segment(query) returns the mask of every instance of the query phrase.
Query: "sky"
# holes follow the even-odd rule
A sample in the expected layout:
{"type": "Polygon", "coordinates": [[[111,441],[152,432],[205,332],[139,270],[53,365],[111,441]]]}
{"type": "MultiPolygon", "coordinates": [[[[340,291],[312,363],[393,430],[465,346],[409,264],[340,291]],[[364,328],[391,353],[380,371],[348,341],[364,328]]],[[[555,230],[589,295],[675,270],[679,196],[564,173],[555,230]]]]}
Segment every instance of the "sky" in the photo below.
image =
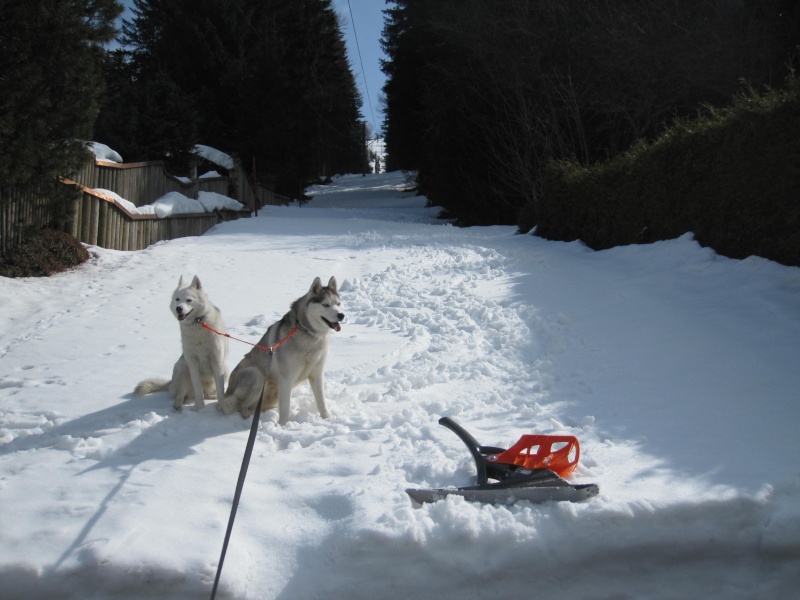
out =
{"type": "MultiPolygon", "coordinates": [[[[370,124],[373,135],[381,131],[383,116],[380,99],[385,78],[380,68],[380,60],[385,57],[380,45],[380,40],[383,28],[383,11],[386,7],[384,0],[333,0],[334,9],[340,16],[350,64],[359,90],[363,99],[362,115],[370,124]]],[[[122,18],[132,18],[129,8],[133,6],[133,0],[120,0],[126,8],[122,18]]]]}
{"type": "Polygon", "coordinates": [[[454,228],[408,188],[403,173],[345,176],[307,190],[310,203],[263,207],[255,217],[220,223],[203,235],[160,242],[142,251],[124,252],[89,246],[90,261],[55,277],[0,279],[0,596],[4,600],[193,600],[209,598],[251,422],[236,415],[223,415],[211,399],[202,410],[176,410],[167,391],[136,398],[132,391],[140,379],[169,376],[181,352],[179,326],[169,307],[178,278],[198,276],[231,335],[227,365],[231,370],[314,279],[336,277],[345,315],[340,331],[331,332],[324,382],[330,419],[321,418],[306,382],[292,392],[290,422],[280,427],[274,409],[261,416],[216,600],[453,600],[542,599],[575,600],[766,600],[796,598],[800,583],[800,402],[800,270],[755,257],[733,261],[702,247],[688,234],[672,240],[594,252],[579,242],[563,243],[517,233],[514,226],[454,228]],[[429,504],[415,504],[405,490],[473,485],[475,464],[459,437],[436,423],[443,415],[457,421],[483,445],[509,448],[524,434],[572,435],[580,441],[580,462],[569,482],[598,484],[601,493],[586,502],[478,504],[454,496],[429,504]]]}
{"type": "Polygon", "coordinates": [[[356,82],[364,100],[362,112],[365,119],[372,124],[373,133],[380,132],[383,118],[382,107],[379,97],[383,94],[382,89],[386,78],[380,68],[380,60],[387,58],[380,47],[380,40],[383,28],[383,11],[387,4],[382,0],[334,0],[335,8],[342,18],[343,31],[347,45],[348,55],[356,82]]]}

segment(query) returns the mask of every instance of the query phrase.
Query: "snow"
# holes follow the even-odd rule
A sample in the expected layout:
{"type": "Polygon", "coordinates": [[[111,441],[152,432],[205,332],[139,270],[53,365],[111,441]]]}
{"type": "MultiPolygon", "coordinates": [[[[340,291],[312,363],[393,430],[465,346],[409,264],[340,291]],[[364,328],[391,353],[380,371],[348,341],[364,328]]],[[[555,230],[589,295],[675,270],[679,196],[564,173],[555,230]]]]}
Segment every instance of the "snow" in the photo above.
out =
{"type": "Polygon", "coordinates": [[[120,154],[106,145],[98,142],[89,142],[89,149],[94,155],[96,159],[120,163],[124,162],[120,154]]]}
{"type": "Polygon", "coordinates": [[[202,205],[206,212],[212,212],[217,209],[226,209],[236,211],[244,210],[244,205],[238,201],[227,196],[215,192],[199,191],[198,194],[198,202],[202,205]]]}
{"type": "Polygon", "coordinates": [[[94,188],[93,191],[112,199],[117,205],[125,209],[131,214],[141,214],[139,208],[135,206],[135,204],[124,198],[114,191],[102,188],[94,188]]]}
{"type": "MultiPolygon", "coordinates": [[[[764,599],[793,597],[800,584],[800,368],[800,270],[753,257],[732,261],[698,245],[689,234],[671,241],[594,252],[581,245],[517,235],[513,227],[456,228],[436,219],[437,210],[408,192],[401,173],[342,177],[329,186],[309,189],[315,198],[305,206],[264,207],[256,218],[221,223],[204,235],[159,243],[136,253],[91,248],[92,261],[74,271],[43,279],[0,279],[0,505],[0,598],[198,598],[209,597],[249,428],[247,420],[218,413],[212,400],[202,411],[174,412],[166,392],[138,399],[130,392],[144,377],[168,377],[180,352],[179,331],[167,305],[180,275],[198,274],[233,336],[253,343],[316,278],[338,277],[347,319],[340,333],[333,333],[325,383],[332,418],[320,420],[307,384],[294,390],[291,422],[280,428],[274,410],[263,414],[217,597],[232,599],[340,598],[344,599],[467,598],[764,599]],[[440,416],[451,416],[485,445],[509,446],[527,432],[577,435],[583,452],[573,483],[598,483],[601,495],[584,503],[477,505],[456,498],[418,507],[404,494],[407,487],[466,485],[475,479],[471,458],[458,437],[436,423],[440,416]]],[[[231,369],[251,347],[231,339],[231,369]]]]}
{"type": "MultiPolygon", "coordinates": [[[[113,191],[97,187],[94,191],[114,200],[116,204],[124,208],[131,214],[154,214],[159,218],[183,214],[194,214],[224,209],[238,211],[243,210],[245,205],[234,199],[215,192],[199,191],[197,200],[190,198],[179,192],[169,192],[149,205],[138,206],[113,191]]],[[[232,158],[218,150],[207,146],[198,145],[193,149],[196,153],[217,164],[233,168],[232,158]]],[[[106,145],[96,142],[91,142],[91,146],[97,158],[119,162],[123,162],[121,156],[106,145]]],[[[201,176],[200,178],[209,178],[220,177],[219,173],[212,171],[201,176]]],[[[186,183],[192,183],[189,178],[177,178],[186,183]]]]}
{"type": "Polygon", "coordinates": [[[154,201],[152,205],[158,218],[164,218],[172,215],[189,214],[193,214],[205,212],[204,207],[196,200],[188,197],[178,192],[168,192],[168,193],[154,201]]]}
{"type": "Polygon", "coordinates": [[[150,205],[136,206],[113,191],[96,187],[94,191],[113,199],[115,203],[124,208],[131,214],[154,214],[159,218],[164,218],[171,215],[188,214],[195,214],[217,210],[228,210],[239,211],[244,209],[244,205],[238,201],[234,199],[215,192],[200,191],[196,200],[188,197],[178,192],[170,192],[155,201],[150,205]]]}
{"type": "Polygon", "coordinates": [[[221,151],[206,145],[198,144],[192,149],[192,153],[197,155],[214,164],[229,170],[233,169],[234,163],[231,156],[221,151]]]}

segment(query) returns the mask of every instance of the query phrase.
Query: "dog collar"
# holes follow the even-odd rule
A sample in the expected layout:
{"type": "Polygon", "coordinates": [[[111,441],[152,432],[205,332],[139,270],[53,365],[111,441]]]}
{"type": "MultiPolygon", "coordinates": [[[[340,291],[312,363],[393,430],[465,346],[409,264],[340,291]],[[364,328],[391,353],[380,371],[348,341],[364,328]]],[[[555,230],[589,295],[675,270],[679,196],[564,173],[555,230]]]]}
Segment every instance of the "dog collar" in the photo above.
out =
{"type": "Polygon", "coordinates": [[[295,328],[309,335],[313,335],[308,331],[308,329],[301,325],[301,324],[298,318],[295,324],[295,328]]]}

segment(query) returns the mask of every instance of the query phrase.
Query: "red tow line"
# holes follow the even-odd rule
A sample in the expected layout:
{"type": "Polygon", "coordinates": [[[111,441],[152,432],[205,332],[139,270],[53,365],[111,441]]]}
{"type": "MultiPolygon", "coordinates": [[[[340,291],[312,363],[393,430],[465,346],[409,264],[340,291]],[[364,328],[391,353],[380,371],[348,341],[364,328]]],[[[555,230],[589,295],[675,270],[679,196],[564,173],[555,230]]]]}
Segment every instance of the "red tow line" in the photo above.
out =
{"type": "Polygon", "coordinates": [[[298,331],[297,327],[293,327],[285,337],[277,342],[274,346],[270,347],[263,346],[251,343],[241,339],[233,337],[229,334],[218,331],[201,321],[200,323],[202,327],[218,335],[238,341],[247,344],[264,351],[271,353],[290,338],[298,331]]]}

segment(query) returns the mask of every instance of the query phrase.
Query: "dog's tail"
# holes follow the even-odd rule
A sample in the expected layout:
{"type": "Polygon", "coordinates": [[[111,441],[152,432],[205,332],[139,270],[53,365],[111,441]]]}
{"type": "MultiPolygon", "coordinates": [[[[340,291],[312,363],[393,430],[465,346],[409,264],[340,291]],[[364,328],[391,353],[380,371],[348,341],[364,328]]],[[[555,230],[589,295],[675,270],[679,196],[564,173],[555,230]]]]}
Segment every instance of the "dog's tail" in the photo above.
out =
{"type": "Polygon", "coordinates": [[[167,390],[171,382],[170,380],[155,378],[150,378],[142,381],[137,384],[134,390],[134,395],[141,397],[156,392],[167,390]]]}

